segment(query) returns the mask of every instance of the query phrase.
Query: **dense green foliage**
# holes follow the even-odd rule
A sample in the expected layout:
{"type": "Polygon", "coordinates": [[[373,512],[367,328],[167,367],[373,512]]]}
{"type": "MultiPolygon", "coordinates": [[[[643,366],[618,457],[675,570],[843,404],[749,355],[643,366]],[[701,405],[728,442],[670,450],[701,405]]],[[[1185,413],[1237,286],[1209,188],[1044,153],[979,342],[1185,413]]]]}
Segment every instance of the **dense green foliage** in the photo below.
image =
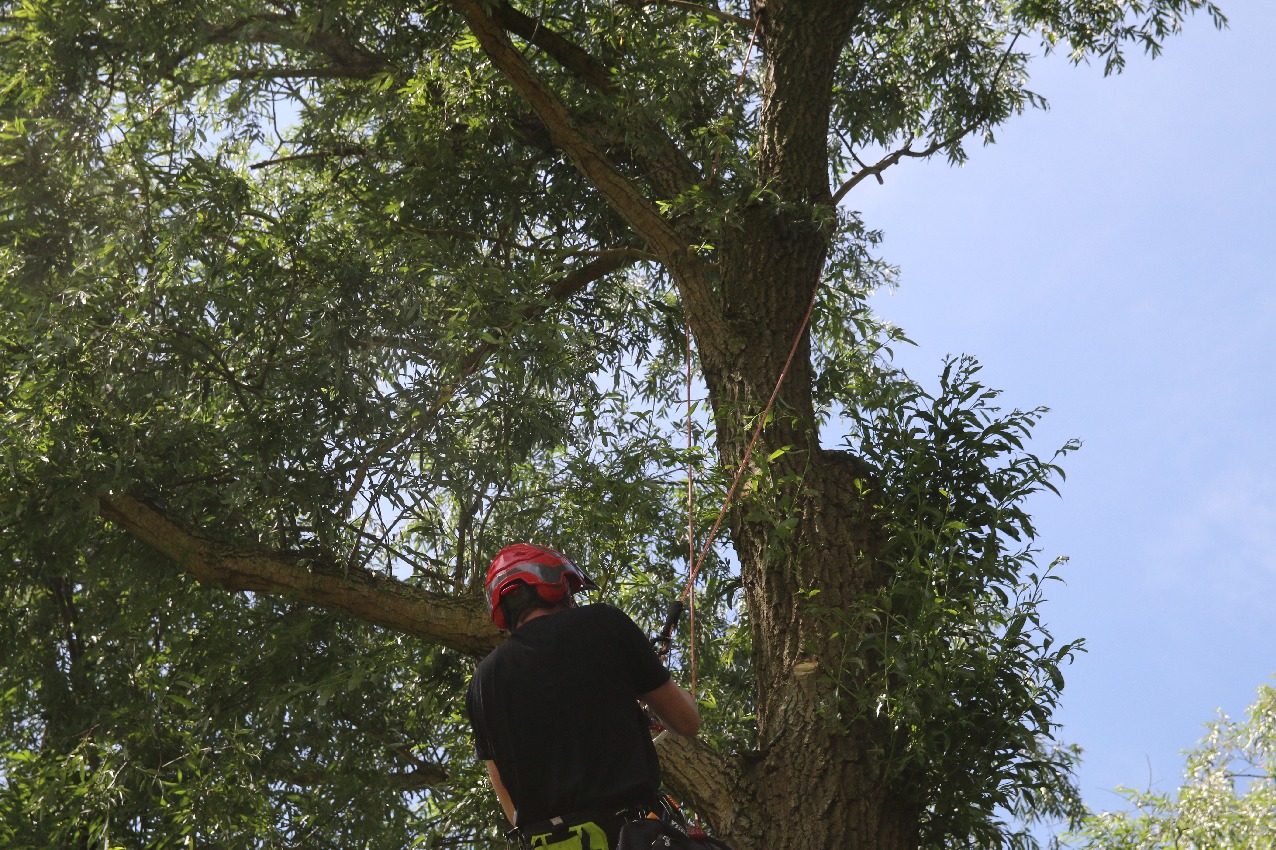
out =
{"type": "MultiPolygon", "coordinates": [[[[713,522],[740,447],[721,423],[755,415],[696,389],[694,448],[681,432],[687,318],[702,360],[739,342],[713,335],[734,324],[777,365],[792,339],[733,285],[756,244],[818,233],[822,274],[805,389],[815,416],[857,461],[865,521],[879,542],[866,591],[851,604],[830,604],[840,589],[807,586],[795,618],[814,611],[844,655],[820,671],[829,737],[865,736],[864,761],[910,794],[930,846],[1023,845],[1007,813],[1076,811],[1067,751],[1054,740],[1051,718],[1075,644],[1055,645],[1037,613],[1044,580],[1023,499],[1051,485],[1059,469],[1024,448],[1040,412],[998,411],[967,360],[951,364],[933,398],[888,363],[900,334],[871,314],[864,300],[896,274],[876,253],[879,234],[839,203],[863,180],[913,156],[963,157],[962,146],[1041,99],[1027,87],[1028,48],[1060,46],[1118,69],[1129,44],[1154,51],[1203,0],[865,2],[836,59],[829,102],[810,120],[824,163],[800,150],[781,168],[765,134],[775,57],[764,42],[733,96],[755,10],[744,3],[697,11],[682,3],[581,2],[518,10],[503,3],[6,0],[0,6],[0,839],[10,847],[499,847],[494,799],[471,754],[458,698],[474,659],[265,592],[225,593],[103,518],[101,499],[125,493],[227,550],[286,556],[291,562],[392,576],[422,591],[476,602],[486,561],[508,540],[532,539],[566,551],[604,585],[600,595],[651,628],[686,576],[686,468],[695,471],[697,539],[713,522]],[[494,65],[466,17],[491,13],[575,123],[555,127],[494,65]],[[620,202],[567,150],[577,128],[640,201],[620,202]],[[652,233],[644,204],[686,244],[671,254],[652,233]],[[827,191],[812,194],[785,181],[812,162],[827,191]],[[724,309],[718,325],[689,307],[688,292],[724,309]],[[690,256],[706,289],[686,283],[690,256]]],[[[755,666],[772,648],[756,646],[742,586],[750,569],[725,536],[706,564],[697,593],[695,649],[707,740],[721,751],[757,759],[755,666]]],[[[803,538],[800,485],[780,471],[801,447],[764,451],[728,531],[763,524],[776,564],[803,538]]],[[[811,281],[763,281],[798,302],[811,281]]],[[[684,677],[691,653],[684,646],[672,659],[684,677]]]]}
{"type": "MultiPolygon", "coordinates": [[[[881,557],[893,567],[893,580],[850,617],[868,617],[874,626],[855,654],[883,659],[861,711],[875,711],[890,720],[891,763],[904,774],[911,768],[926,772],[935,797],[928,800],[925,829],[938,843],[958,830],[962,809],[977,800],[990,817],[972,836],[979,847],[995,845],[1003,825],[991,816],[1013,812],[1023,816],[1072,816],[1080,803],[1069,781],[1075,750],[1056,741],[1051,715],[1063,686],[1062,670],[1079,650],[1080,641],[1056,645],[1038,609],[1058,561],[1043,569],[1036,566],[1035,528],[1023,502],[1041,490],[1057,492],[1053,481],[1063,470],[1026,451],[1025,442],[1044,410],[1002,412],[993,403],[998,393],[978,383],[976,362],[965,358],[947,363],[934,397],[900,375],[878,383],[884,392],[870,410],[859,410],[849,437],[857,453],[883,472],[884,490],[873,495],[890,533],[881,557]]],[[[1079,446],[1070,442],[1057,453],[1056,459],[1079,446]]]]}
{"type": "Polygon", "coordinates": [[[1130,809],[1089,814],[1071,846],[1107,850],[1242,850],[1276,845],[1276,687],[1267,684],[1260,689],[1244,720],[1234,720],[1224,715],[1207,724],[1208,732],[1187,755],[1183,784],[1173,793],[1120,789],[1130,809]]]}

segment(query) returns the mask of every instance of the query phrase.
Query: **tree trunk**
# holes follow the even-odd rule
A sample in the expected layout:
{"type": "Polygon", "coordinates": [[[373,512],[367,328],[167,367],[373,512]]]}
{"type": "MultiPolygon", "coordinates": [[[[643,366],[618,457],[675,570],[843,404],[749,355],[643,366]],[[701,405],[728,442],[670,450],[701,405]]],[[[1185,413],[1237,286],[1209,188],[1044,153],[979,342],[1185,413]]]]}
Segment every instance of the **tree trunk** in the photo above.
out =
{"type": "MultiPolygon", "coordinates": [[[[895,793],[885,780],[867,722],[847,712],[846,691],[860,683],[867,670],[846,664],[856,642],[845,621],[820,612],[845,612],[876,589],[882,578],[873,567],[878,538],[856,480],[869,481],[867,471],[848,453],[821,449],[811,401],[809,345],[803,339],[770,422],[754,450],[749,482],[730,516],[734,548],[740,562],[750,619],[758,731],[757,756],[741,764],[740,806],[753,809],[746,822],[716,824],[738,849],[789,847],[820,848],[907,848],[917,846],[917,807],[895,793]],[[761,460],[783,450],[773,462],[761,460]]],[[[729,470],[739,466],[750,436],[746,417],[757,417],[774,388],[805,311],[807,300],[793,295],[815,286],[824,246],[811,226],[790,222],[767,240],[756,239],[739,255],[749,258],[731,285],[744,314],[746,304],[765,305],[759,312],[775,318],[768,324],[739,319],[738,355],[729,364],[702,357],[716,417],[721,460],[729,470]]],[[[754,217],[783,221],[775,210],[761,210],[754,217]]],[[[742,231],[756,237],[762,228],[755,225],[742,231]]]]}
{"type": "MultiPolygon", "coordinates": [[[[742,789],[752,816],[717,825],[739,850],[786,847],[904,849],[918,845],[918,810],[886,781],[866,720],[848,714],[845,695],[852,674],[847,655],[856,642],[846,625],[820,611],[847,611],[875,588],[874,555],[877,537],[855,481],[868,475],[851,455],[821,449],[813,404],[810,335],[803,331],[774,411],[751,460],[752,485],[732,511],[732,538],[740,563],[750,617],[758,729],[758,756],[742,765],[742,789]],[[760,461],[784,450],[773,462],[760,461]]],[[[715,418],[721,462],[730,470],[740,465],[750,437],[750,422],[766,405],[801,329],[827,257],[833,211],[827,173],[828,114],[834,67],[861,4],[772,1],[758,4],[766,62],[759,151],[761,199],[744,208],[720,236],[723,317],[734,339],[702,339],[700,351],[715,418]]]]}

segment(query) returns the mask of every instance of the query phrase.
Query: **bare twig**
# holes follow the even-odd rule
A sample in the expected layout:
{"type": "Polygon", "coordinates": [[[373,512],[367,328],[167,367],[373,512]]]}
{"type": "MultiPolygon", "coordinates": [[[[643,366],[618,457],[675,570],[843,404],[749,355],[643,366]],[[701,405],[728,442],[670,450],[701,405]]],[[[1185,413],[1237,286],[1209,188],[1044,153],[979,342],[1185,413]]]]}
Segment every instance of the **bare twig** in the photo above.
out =
{"type": "Polygon", "coordinates": [[[896,164],[905,157],[916,158],[926,158],[965,136],[974,127],[966,127],[947,139],[935,141],[925,149],[918,151],[912,149],[913,137],[901,148],[884,157],[875,164],[861,169],[853,174],[833,195],[832,202],[835,207],[856,185],[870,176],[880,176],[883,171],[896,164]]]}
{"type": "MultiPolygon", "coordinates": [[[[935,140],[923,150],[913,151],[912,146],[915,137],[911,135],[903,147],[884,157],[872,166],[864,166],[841,185],[833,197],[832,202],[835,207],[855,186],[870,176],[875,176],[879,182],[884,182],[880,174],[904,158],[927,158],[956,143],[976,129],[987,119],[982,116],[966,124],[953,134],[942,140],[935,140]]],[[[1016,44],[1023,33],[1019,30],[1012,39],[1003,54],[989,86],[986,91],[992,92],[997,85],[1016,44]]],[[[864,164],[852,151],[851,155],[857,163],[864,164]]]]}

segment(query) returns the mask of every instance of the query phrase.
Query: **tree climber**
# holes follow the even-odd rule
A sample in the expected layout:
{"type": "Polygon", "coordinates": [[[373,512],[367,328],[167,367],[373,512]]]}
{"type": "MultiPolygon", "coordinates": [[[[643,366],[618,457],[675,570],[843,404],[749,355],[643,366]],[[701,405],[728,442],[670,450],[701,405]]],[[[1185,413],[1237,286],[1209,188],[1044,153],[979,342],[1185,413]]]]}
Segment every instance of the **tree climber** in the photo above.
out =
{"type": "Polygon", "coordinates": [[[603,603],[576,608],[573,593],[597,587],[577,566],[555,551],[520,542],[500,550],[488,570],[485,588],[492,622],[513,635],[480,663],[470,683],[465,701],[479,758],[485,761],[498,799],[523,846],[564,850],[602,850],[616,847],[621,826],[651,813],[659,800],[659,768],[648,721],[638,701],[644,703],[670,731],[689,737],[698,731],[700,720],[694,698],[675,684],[643,633],[624,612],[603,603]]]}

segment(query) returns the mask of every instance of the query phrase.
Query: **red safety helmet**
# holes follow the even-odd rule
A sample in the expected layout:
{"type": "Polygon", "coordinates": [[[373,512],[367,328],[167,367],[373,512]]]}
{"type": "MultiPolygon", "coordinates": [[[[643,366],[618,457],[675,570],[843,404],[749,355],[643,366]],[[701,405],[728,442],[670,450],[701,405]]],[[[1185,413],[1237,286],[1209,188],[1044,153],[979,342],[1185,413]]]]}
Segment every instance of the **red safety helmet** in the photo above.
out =
{"type": "Polygon", "coordinates": [[[500,629],[508,629],[504,614],[499,605],[501,597],[518,582],[523,582],[534,588],[538,595],[548,603],[555,604],[563,600],[568,593],[574,593],[582,589],[593,589],[597,587],[582,570],[558,552],[526,543],[518,543],[503,548],[492,562],[487,573],[485,591],[492,621],[500,629]]]}

